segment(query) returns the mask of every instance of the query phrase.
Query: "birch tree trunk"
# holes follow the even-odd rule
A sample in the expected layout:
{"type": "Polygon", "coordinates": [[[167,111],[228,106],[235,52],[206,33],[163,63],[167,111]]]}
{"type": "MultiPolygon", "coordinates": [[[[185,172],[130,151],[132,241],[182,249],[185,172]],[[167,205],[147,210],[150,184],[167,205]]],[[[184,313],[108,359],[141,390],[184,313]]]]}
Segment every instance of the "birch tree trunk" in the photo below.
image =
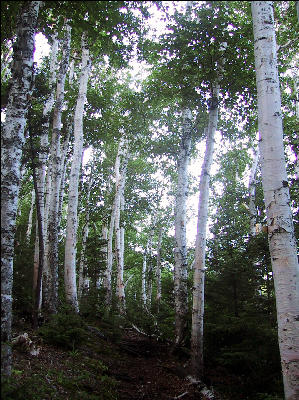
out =
{"type": "Polygon", "coordinates": [[[250,236],[255,236],[256,234],[256,216],[257,214],[255,202],[256,177],[258,163],[259,155],[259,150],[255,150],[254,157],[252,166],[249,179],[249,203],[250,225],[250,236]]]}
{"type": "MultiPolygon", "coordinates": [[[[102,241],[100,251],[100,255],[101,271],[103,268],[103,266],[107,267],[107,253],[108,247],[107,249],[108,237],[108,229],[105,222],[103,222],[102,231],[102,241]]],[[[98,289],[102,286],[103,280],[103,276],[99,275],[98,274],[98,279],[96,283],[98,289]]]]}
{"type": "Polygon", "coordinates": [[[38,268],[37,273],[35,290],[33,292],[33,311],[32,315],[33,319],[33,326],[36,330],[38,326],[38,316],[40,308],[41,291],[44,256],[44,244],[43,225],[43,221],[41,209],[39,191],[36,171],[36,167],[34,161],[34,155],[33,142],[31,132],[29,132],[30,138],[29,137],[30,142],[32,165],[33,181],[34,185],[36,206],[37,222],[38,246],[39,244],[38,253],[38,268]]]}
{"type": "Polygon", "coordinates": [[[16,42],[14,46],[11,86],[8,97],[6,116],[1,139],[1,373],[5,376],[11,375],[11,349],[10,345],[11,337],[12,301],[13,261],[15,229],[19,190],[22,148],[24,143],[24,132],[30,96],[32,92],[33,72],[34,34],[41,1],[26,2],[19,16],[16,29],[16,42]]]}
{"type": "Polygon", "coordinates": [[[146,282],[146,291],[147,307],[150,309],[152,301],[153,276],[152,253],[153,241],[157,217],[156,212],[152,217],[148,239],[147,248],[147,261],[146,282]]]}
{"type": "Polygon", "coordinates": [[[72,128],[72,121],[67,121],[66,135],[63,140],[61,156],[61,178],[59,195],[58,214],[58,220],[59,226],[61,223],[63,207],[63,203],[65,190],[66,176],[68,160],[67,161],[68,150],[72,128]]]}
{"type": "Polygon", "coordinates": [[[29,242],[30,240],[32,229],[33,214],[35,205],[35,191],[33,188],[32,193],[32,197],[30,210],[28,220],[28,226],[26,234],[27,241],[29,242]]]}
{"type": "Polygon", "coordinates": [[[83,231],[82,246],[80,258],[79,270],[78,287],[78,297],[80,301],[80,299],[82,295],[84,280],[85,275],[84,272],[86,264],[86,246],[87,240],[89,233],[89,204],[90,194],[92,182],[92,173],[91,171],[89,178],[88,186],[87,190],[86,201],[87,206],[85,219],[85,223],[83,231]]]}
{"type": "Polygon", "coordinates": [[[66,230],[64,278],[66,300],[77,313],[79,310],[77,295],[76,274],[76,254],[77,234],[78,218],[77,214],[78,202],[78,190],[80,170],[83,150],[83,119],[84,105],[86,100],[87,88],[90,66],[89,51],[87,47],[87,41],[86,34],[83,32],[82,39],[82,60],[81,73],[79,85],[79,92],[75,111],[74,122],[74,150],[71,168],[71,172],[69,182],[69,197],[67,217],[67,223],[66,230]]]}
{"type": "MultiPolygon", "coordinates": [[[[296,102],[295,106],[296,112],[296,117],[299,122],[299,77],[297,73],[293,78],[294,86],[294,91],[296,102]]],[[[298,149],[295,144],[293,147],[293,151],[295,155],[295,167],[294,165],[296,179],[299,180],[299,149],[298,149]]],[[[297,6],[298,24],[299,22],[299,1],[297,1],[297,6]]]]}
{"type": "Polygon", "coordinates": [[[122,150],[120,157],[120,166],[117,172],[116,169],[116,193],[115,197],[116,201],[115,226],[115,249],[117,268],[117,282],[116,293],[118,300],[118,306],[120,313],[124,313],[125,309],[125,296],[123,275],[124,273],[124,230],[123,221],[121,221],[121,215],[124,209],[124,190],[125,186],[126,174],[127,167],[129,154],[128,153],[128,140],[124,139],[122,150]]]}
{"type": "Polygon", "coordinates": [[[209,121],[207,133],[206,148],[204,160],[202,167],[200,179],[199,190],[200,190],[198,212],[197,231],[195,248],[194,273],[192,319],[191,344],[191,365],[193,376],[198,379],[202,377],[204,365],[203,354],[203,334],[204,300],[205,264],[206,242],[206,232],[208,213],[209,190],[210,174],[214,149],[214,138],[217,127],[218,119],[218,109],[219,85],[217,84],[213,87],[211,107],[209,113],[209,121]]]}
{"type": "MultiPolygon", "coordinates": [[[[57,33],[55,33],[52,38],[53,42],[51,47],[50,62],[50,80],[49,78],[50,93],[48,99],[47,99],[43,109],[43,113],[42,132],[40,137],[39,164],[37,170],[37,191],[39,198],[39,204],[43,227],[43,241],[45,244],[47,219],[45,215],[45,197],[46,165],[48,158],[49,137],[50,116],[54,103],[54,99],[56,76],[58,46],[57,33]]],[[[37,233],[35,243],[34,263],[33,276],[33,293],[37,292],[36,291],[39,264],[39,253],[40,247],[39,240],[39,236],[37,233]]],[[[35,230],[38,234],[38,225],[35,230]]],[[[50,185],[50,180],[47,184],[50,185]]],[[[39,307],[41,307],[41,301],[39,307]]],[[[41,299],[41,292],[40,297],[41,299]]]]}
{"type": "Polygon", "coordinates": [[[299,398],[299,384],[298,380],[299,368],[299,288],[298,281],[299,273],[296,242],[294,235],[293,219],[291,210],[283,143],[283,133],[280,91],[277,64],[275,29],[273,10],[273,3],[269,1],[251,1],[255,47],[254,47],[258,104],[258,124],[260,137],[259,141],[260,145],[262,180],[267,219],[268,237],[269,247],[274,278],[278,327],[278,335],[285,395],[285,400],[294,400],[299,398]]]}
{"type": "Polygon", "coordinates": [[[47,234],[45,248],[45,269],[43,291],[45,308],[48,313],[52,314],[57,312],[58,298],[58,237],[59,233],[58,216],[59,194],[61,179],[61,148],[60,144],[61,128],[61,117],[64,98],[64,90],[66,75],[69,64],[70,45],[71,39],[71,29],[69,25],[66,25],[62,48],[63,53],[57,81],[56,100],[53,117],[53,125],[50,157],[51,169],[51,186],[49,196],[49,205],[47,230],[47,234]]]}
{"type": "Polygon", "coordinates": [[[186,321],[188,309],[187,278],[187,269],[188,265],[187,258],[186,227],[186,204],[188,193],[188,168],[191,144],[191,117],[192,117],[190,109],[186,108],[182,111],[183,121],[183,132],[179,157],[178,160],[178,183],[176,196],[175,215],[175,241],[176,245],[175,250],[174,287],[175,303],[175,345],[177,346],[183,344],[186,328],[186,321]]]}
{"type": "Polygon", "coordinates": [[[115,222],[116,202],[114,197],[114,201],[112,207],[110,220],[109,227],[109,231],[107,241],[107,267],[105,271],[103,285],[105,292],[105,302],[108,309],[111,305],[112,295],[112,280],[111,282],[112,276],[113,254],[113,237],[115,222]]]}
{"type": "Polygon", "coordinates": [[[161,294],[162,296],[161,289],[161,253],[162,239],[163,229],[164,228],[160,227],[158,236],[157,255],[157,259],[156,276],[157,292],[156,294],[157,310],[159,313],[159,308],[161,300],[161,294]]]}
{"type": "Polygon", "coordinates": [[[114,168],[115,174],[115,194],[113,203],[111,213],[107,246],[107,267],[104,275],[104,279],[103,284],[105,292],[105,301],[108,308],[111,306],[112,294],[112,281],[111,283],[112,276],[113,254],[113,236],[115,229],[116,223],[116,219],[119,212],[120,204],[119,198],[120,192],[120,170],[121,160],[123,156],[124,152],[125,140],[123,136],[120,140],[114,168]]]}
{"type": "Polygon", "coordinates": [[[142,274],[141,285],[142,283],[141,291],[143,307],[146,308],[147,306],[147,298],[146,281],[147,263],[147,250],[145,250],[143,255],[142,274]]]}

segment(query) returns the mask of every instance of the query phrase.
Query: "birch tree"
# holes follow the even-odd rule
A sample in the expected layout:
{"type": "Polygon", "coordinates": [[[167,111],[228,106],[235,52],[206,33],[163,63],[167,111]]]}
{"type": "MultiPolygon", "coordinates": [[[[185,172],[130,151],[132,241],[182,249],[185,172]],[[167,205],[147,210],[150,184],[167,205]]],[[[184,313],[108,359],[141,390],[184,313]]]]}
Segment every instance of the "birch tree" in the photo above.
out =
{"type": "Polygon", "coordinates": [[[249,203],[250,225],[250,234],[251,236],[255,236],[256,232],[256,220],[257,212],[255,204],[255,199],[256,177],[257,171],[259,156],[259,150],[257,149],[258,150],[254,150],[254,156],[249,179],[249,203]]]}
{"type": "MultiPolygon", "coordinates": [[[[39,163],[37,167],[37,174],[36,174],[38,198],[43,226],[44,244],[46,235],[47,219],[45,215],[45,196],[47,193],[47,186],[50,187],[50,179],[49,181],[46,187],[46,166],[48,158],[49,137],[50,115],[54,105],[55,88],[58,46],[57,34],[55,33],[52,37],[53,42],[51,47],[50,58],[50,76],[49,80],[50,92],[43,109],[43,115],[42,130],[40,138],[39,157],[39,163]]],[[[34,260],[33,279],[33,292],[36,291],[38,271],[39,267],[39,254],[41,250],[39,240],[38,229],[37,226],[36,232],[34,260]]],[[[48,177],[50,178],[50,172],[48,168],[48,177]]],[[[44,249],[42,251],[44,254],[44,249]]]]}
{"type": "Polygon", "coordinates": [[[128,150],[128,141],[125,137],[122,152],[119,159],[120,165],[116,169],[116,176],[115,213],[115,252],[117,268],[117,283],[116,292],[118,300],[118,306],[121,313],[124,313],[125,301],[125,296],[123,276],[124,272],[124,228],[123,223],[121,220],[121,215],[124,209],[124,192],[128,159],[129,155],[128,150]]]}
{"type": "Polygon", "coordinates": [[[57,313],[58,297],[58,236],[59,232],[58,217],[59,193],[61,181],[61,147],[60,145],[62,109],[64,101],[64,90],[66,75],[69,64],[70,45],[71,39],[71,30],[70,26],[66,24],[65,28],[65,32],[62,45],[62,57],[57,82],[56,95],[56,99],[53,116],[53,125],[50,155],[51,169],[51,179],[50,177],[51,186],[49,195],[49,208],[48,215],[47,234],[45,246],[45,269],[43,290],[45,307],[47,312],[52,313],[57,313]]]}
{"type": "Polygon", "coordinates": [[[109,228],[107,247],[107,267],[104,275],[104,279],[103,284],[105,292],[105,299],[107,307],[111,306],[112,292],[112,281],[111,283],[112,276],[113,254],[113,240],[116,224],[116,220],[117,216],[120,211],[120,202],[122,186],[121,176],[120,173],[121,163],[125,153],[126,153],[126,140],[123,135],[119,142],[117,155],[115,161],[114,171],[115,177],[115,194],[112,207],[110,219],[109,228]]]}
{"type": "Polygon", "coordinates": [[[187,270],[188,266],[187,255],[186,230],[186,204],[188,193],[188,168],[191,144],[191,138],[192,126],[191,121],[192,115],[189,108],[184,108],[182,112],[183,123],[182,126],[182,136],[178,161],[178,179],[175,209],[175,241],[176,245],[175,250],[174,287],[175,301],[175,307],[176,311],[175,318],[175,344],[178,345],[182,344],[186,331],[186,320],[188,309],[187,278],[187,270]]]}
{"type": "Polygon", "coordinates": [[[33,216],[35,203],[35,191],[33,188],[32,193],[31,206],[30,208],[28,220],[28,226],[26,234],[27,239],[28,243],[30,240],[32,229],[33,216]]]}
{"type": "Polygon", "coordinates": [[[80,301],[80,299],[82,295],[84,283],[84,272],[86,265],[86,246],[87,240],[89,233],[89,225],[90,211],[89,202],[92,183],[92,171],[91,171],[89,176],[89,180],[87,189],[86,200],[86,208],[85,222],[83,230],[82,247],[80,257],[79,269],[78,280],[78,297],[80,301]]]}
{"type": "Polygon", "coordinates": [[[227,42],[222,42],[219,47],[220,53],[220,57],[219,61],[215,63],[216,77],[212,85],[211,97],[209,101],[209,118],[207,132],[206,147],[204,161],[202,167],[199,186],[199,198],[198,211],[197,230],[195,248],[193,288],[192,322],[191,335],[191,366],[193,375],[197,378],[202,377],[204,368],[203,347],[204,301],[205,267],[206,243],[206,232],[208,216],[209,191],[210,183],[210,173],[213,159],[215,136],[217,128],[218,118],[220,83],[223,77],[225,60],[223,54],[227,47],[227,42]]]}
{"type": "Polygon", "coordinates": [[[159,312],[159,308],[161,300],[162,295],[161,286],[161,258],[162,242],[163,228],[162,225],[159,229],[158,237],[157,252],[157,259],[156,274],[157,294],[156,292],[157,309],[159,312]]]}
{"type": "Polygon", "coordinates": [[[5,376],[11,375],[11,349],[10,345],[11,335],[12,305],[13,260],[16,217],[18,202],[22,150],[24,142],[24,132],[30,96],[32,92],[33,78],[33,67],[34,37],[38,14],[42,2],[38,1],[24,3],[18,18],[16,32],[16,42],[14,46],[11,87],[9,93],[6,114],[6,118],[1,138],[1,373],[5,376]]]}
{"type": "Polygon", "coordinates": [[[146,256],[147,254],[146,263],[146,294],[147,306],[150,307],[152,302],[152,298],[153,278],[153,264],[152,260],[153,246],[153,240],[156,224],[157,219],[157,215],[156,212],[152,215],[151,219],[150,230],[148,238],[147,245],[146,256]]]}
{"type": "Polygon", "coordinates": [[[204,293],[205,271],[206,237],[206,232],[208,213],[209,189],[211,167],[213,158],[214,146],[214,138],[217,127],[218,119],[219,84],[217,83],[213,86],[212,97],[212,101],[209,113],[209,122],[207,132],[206,147],[204,161],[202,167],[199,186],[200,193],[199,198],[197,226],[197,230],[195,247],[194,272],[192,319],[191,344],[191,363],[193,375],[197,378],[202,377],[204,365],[203,354],[203,328],[204,306],[204,293]]]}
{"type": "Polygon", "coordinates": [[[144,250],[143,255],[142,271],[141,280],[141,294],[143,307],[146,308],[147,306],[147,299],[146,280],[147,262],[147,250],[144,250]]]}
{"type": "Polygon", "coordinates": [[[69,182],[69,197],[67,217],[65,252],[65,264],[64,268],[65,273],[64,277],[66,300],[77,313],[79,309],[77,296],[76,275],[76,254],[77,234],[78,218],[77,214],[78,202],[78,190],[80,169],[83,150],[83,119],[84,105],[86,100],[87,86],[90,68],[89,51],[87,45],[86,33],[83,33],[82,38],[82,60],[81,73],[79,85],[79,93],[75,111],[74,122],[74,149],[69,182]]]}
{"type": "Polygon", "coordinates": [[[267,219],[268,239],[275,286],[279,344],[285,395],[285,400],[294,400],[298,398],[299,394],[298,376],[299,372],[299,328],[298,324],[299,306],[299,272],[296,246],[287,177],[283,143],[283,135],[280,88],[277,65],[275,26],[273,7],[273,2],[252,1],[251,5],[254,37],[254,48],[256,72],[256,79],[258,102],[258,121],[262,179],[267,219]]]}

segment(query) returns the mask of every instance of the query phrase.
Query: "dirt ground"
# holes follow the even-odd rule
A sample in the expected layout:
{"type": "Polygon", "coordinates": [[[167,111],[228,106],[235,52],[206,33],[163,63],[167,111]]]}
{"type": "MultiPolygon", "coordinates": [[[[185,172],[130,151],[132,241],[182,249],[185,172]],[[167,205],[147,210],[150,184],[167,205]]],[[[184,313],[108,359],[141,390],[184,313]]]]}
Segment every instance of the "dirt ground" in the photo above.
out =
{"type": "MultiPolygon", "coordinates": [[[[14,336],[22,333],[26,330],[35,347],[39,349],[39,354],[35,356],[30,355],[26,349],[16,346],[13,350],[13,387],[4,394],[4,399],[33,400],[59,399],[72,400],[162,400],[178,399],[189,400],[205,400],[209,398],[201,392],[203,385],[192,384],[188,378],[188,371],[184,364],[185,360],[179,359],[177,355],[171,353],[170,345],[144,335],[133,328],[123,329],[117,340],[102,333],[99,327],[90,328],[87,340],[75,350],[69,351],[46,343],[33,331],[28,327],[15,329],[14,336]]],[[[219,399],[216,394],[214,399],[219,399]]]]}

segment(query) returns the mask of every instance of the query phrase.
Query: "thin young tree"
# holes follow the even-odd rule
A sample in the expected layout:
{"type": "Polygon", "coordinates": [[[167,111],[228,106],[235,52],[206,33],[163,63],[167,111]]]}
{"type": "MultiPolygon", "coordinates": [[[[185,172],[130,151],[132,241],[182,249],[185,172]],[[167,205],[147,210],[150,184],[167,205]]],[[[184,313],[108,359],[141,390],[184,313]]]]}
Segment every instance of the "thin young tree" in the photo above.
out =
{"type": "Polygon", "coordinates": [[[89,202],[91,190],[91,188],[93,181],[92,177],[93,173],[92,170],[89,175],[88,182],[86,197],[86,204],[85,225],[84,223],[82,242],[82,247],[80,257],[79,269],[78,280],[78,298],[80,302],[80,300],[82,295],[84,283],[86,263],[86,246],[89,233],[89,229],[90,209],[89,202]]]}
{"type": "Polygon", "coordinates": [[[108,309],[111,305],[112,297],[112,277],[113,255],[113,240],[116,224],[116,220],[117,216],[120,211],[120,202],[122,190],[122,181],[120,172],[122,160],[126,154],[127,142],[124,136],[122,136],[119,142],[117,155],[115,161],[114,169],[115,173],[115,194],[111,212],[109,227],[109,231],[107,241],[107,267],[105,271],[104,276],[103,284],[105,292],[105,302],[108,309]]]}
{"type": "Polygon", "coordinates": [[[41,1],[33,1],[23,3],[17,22],[16,37],[13,53],[12,76],[6,112],[6,117],[1,138],[1,373],[5,376],[11,375],[11,349],[10,342],[11,338],[12,304],[13,262],[15,229],[20,180],[21,158],[24,141],[24,131],[26,123],[30,97],[33,87],[33,61],[35,29],[41,1]]]}
{"type": "Polygon", "coordinates": [[[257,212],[255,202],[256,179],[257,170],[259,158],[259,150],[257,149],[258,150],[254,150],[254,156],[249,179],[249,203],[250,225],[250,236],[255,236],[256,232],[256,224],[257,212]]]}
{"type": "MultiPolygon", "coordinates": [[[[37,182],[37,191],[39,198],[39,205],[42,219],[43,229],[43,243],[45,242],[46,228],[45,208],[44,204],[45,204],[46,178],[46,166],[48,158],[49,138],[50,115],[54,105],[55,88],[56,78],[57,55],[58,51],[58,42],[57,35],[55,32],[52,37],[52,43],[50,55],[50,76],[49,80],[50,92],[43,109],[43,114],[42,131],[40,136],[39,157],[39,162],[37,168],[36,178],[37,182]]],[[[39,242],[38,225],[36,227],[35,251],[34,256],[33,281],[33,292],[36,293],[39,265],[39,258],[41,247],[39,242]]],[[[48,169],[48,176],[50,179],[50,172],[48,169]]],[[[49,179],[48,186],[51,184],[49,179]]],[[[40,301],[39,308],[42,306],[40,301]]],[[[41,250],[44,254],[44,249],[41,250]]],[[[41,299],[41,292],[40,297],[41,299]]]]}
{"type": "Polygon", "coordinates": [[[191,337],[191,364],[193,377],[202,378],[204,366],[203,351],[203,333],[204,311],[204,295],[205,273],[206,236],[208,213],[210,174],[213,157],[215,139],[214,138],[217,127],[218,119],[218,110],[219,84],[215,84],[212,93],[212,98],[214,101],[210,107],[209,116],[209,122],[207,132],[206,147],[204,160],[201,171],[199,188],[200,192],[199,199],[198,211],[197,230],[195,248],[193,288],[192,322],[191,337]]]}
{"type": "Polygon", "coordinates": [[[79,85],[79,92],[75,111],[74,122],[74,150],[69,181],[69,198],[67,216],[67,221],[66,232],[64,278],[66,300],[77,313],[79,309],[77,294],[76,275],[76,253],[77,237],[78,217],[77,213],[78,203],[78,191],[80,170],[83,150],[83,119],[84,105],[86,100],[87,86],[90,68],[90,58],[87,43],[86,33],[83,33],[82,38],[82,58],[81,73],[79,85]]]}
{"type": "Polygon", "coordinates": [[[299,272],[297,254],[297,248],[295,238],[289,191],[284,153],[280,87],[277,64],[275,25],[273,6],[273,1],[252,1],[251,5],[254,37],[254,48],[256,72],[256,79],[258,102],[258,122],[262,180],[267,220],[268,240],[274,279],[278,327],[278,335],[285,395],[285,400],[295,400],[299,398],[299,386],[298,382],[299,366],[299,325],[298,321],[299,309],[299,272]]]}
{"type": "Polygon", "coordinates": [[[156,275],[156,279],[157,291],[156,296],[157,308],[158,313],[159,311],[162,296],[161,279],[161,262],[162,244],[163,228],[164,227],[160,226],[158,235],[157,252],[157,256],[156,275]]]}
{"type": "Polygon", "coordinates": [[[124,313],[125,309],[125,296],[123,275],[124,273],[124,229],[123,222],[121,216],[123,214],[124,206],[124,194],[126,175],[128,160],[129,156],[128,149],[129,142],[126,138],[124,141],[124,146],[119,168],[116,172],[116,193],[115,198],[116,203],[115,224],[115,255],[117,267],[117,279],[116,292],[118,300],[118,306],[120,313],[124,313]]]}
{"type": "Polygon", "coordinates": [[[175,345],[179,345],[183,344],[184,339],[186,332],[188,305],[187,282],[187,270],[188,266],[187,255],[186,226],[186,205],[188,193],[188,167],[190,155],[192,126],[191,120],[192,116],[190,108],[184,108],[182,112],[182,117],[183,121],[182,126],[182,137],[180,147],[180,151],[178,159],[178,179],[175,208],[175,241],[176,245],[175,250],[174,287],[175,303],[176,312],[175,315],[175,345]]]}
{"type": "Polygon", "coordinates": [[[62,48],[62,57],[57,79],[56,100],[53,115],[53,124],[51,146],[50,152],[51,174],[50,180],[51,184],[48,195],[49,196],[47,222],[47,234],[45,242],[44,282],[43,287],[43,297],[46,312],[53,314],[57,312],[58,302],[58,238],[59,230],[58,219],[59,193],[61,181],[62,168],[61,163],[61,142],[62,110],[64,102],[64,91],[66,75],[69,65],[69,61],[71,37],[71,28],[66,22],[62,48]]]}
{"type": "MultiPolygon", "coordinates": [[[[205,299],[204,295],[205,275],[206,236],[208,213],[209,192],[210,182],[210,176],[214,150],[215,134],[217,129],[218,119],[220,82],[222,78],[223,68],[225,60],[224,61],[223,54],[217,65],[217,77],[212,86],[211,98],[209,104],[209,118],[207,132],[206,147],[204,161],[202,166],[199,187],[200,192],[199,197],[197,229],[195,248],[193,287],[192,325],[191,332],[191,363],[192,373],[195,378],[202,378],[204,367],[203,349],[204,321],[204,309],[205,299]]],[[[219,46],[222,53],[226,48],[228,43],[224,42],[219,46]]]]}

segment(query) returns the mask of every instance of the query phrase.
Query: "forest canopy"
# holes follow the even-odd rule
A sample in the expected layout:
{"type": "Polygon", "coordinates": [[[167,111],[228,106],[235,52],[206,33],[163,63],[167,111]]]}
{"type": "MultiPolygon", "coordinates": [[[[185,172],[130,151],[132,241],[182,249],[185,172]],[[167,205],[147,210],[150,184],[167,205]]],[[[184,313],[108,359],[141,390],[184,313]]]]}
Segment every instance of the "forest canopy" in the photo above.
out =
{"type": "MultiPolygon", "coordinates": [[[[31,397],[29,387],[43,377],[31,375],[23,387],[20,380],[14,381],[15,362],[20,362],[15,340],[27,330],[43,344],[79,353],[88,335],[109,338],[114,347],[128,330],[167,346],[167,352],[192,380],[194,387],[171,398],[295,400],[299,390],[295,377],[298,372],[298,263],[297,254],[299,225],[298,182],[298,1],[257,2],[240,1],[1,1],[1,342],[3,393],[5,399],[31,397]]],[[[125,399],[104,366],[104,354],[93,373],[96,388],[99,370],[104,392],[88,393],[81,384],[78,399],[125,399]]],[[[66,394],[37,392],[35,399],[53,398],[63,399],[73,395],[65,385],[66,394]]],[[[40,355],[30,355],[33,363],[40,355]]]]}

